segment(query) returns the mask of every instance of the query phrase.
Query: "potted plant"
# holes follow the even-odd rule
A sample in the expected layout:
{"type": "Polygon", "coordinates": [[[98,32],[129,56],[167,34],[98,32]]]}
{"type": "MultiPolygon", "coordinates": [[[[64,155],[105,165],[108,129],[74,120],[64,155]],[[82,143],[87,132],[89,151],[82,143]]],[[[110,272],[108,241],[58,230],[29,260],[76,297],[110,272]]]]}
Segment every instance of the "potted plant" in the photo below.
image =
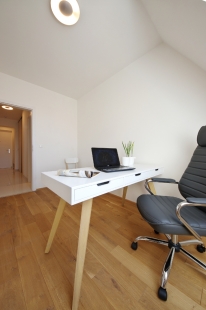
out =
{"type": "Polygon", "coordinates": [[[126,156],[125,155],[122,159],[122,164],[125,166],[133,166],[135,157],[133,157],[134,143],[135,142],[130,141],[127,143],[122,142],[122,143],[126,156]]]}

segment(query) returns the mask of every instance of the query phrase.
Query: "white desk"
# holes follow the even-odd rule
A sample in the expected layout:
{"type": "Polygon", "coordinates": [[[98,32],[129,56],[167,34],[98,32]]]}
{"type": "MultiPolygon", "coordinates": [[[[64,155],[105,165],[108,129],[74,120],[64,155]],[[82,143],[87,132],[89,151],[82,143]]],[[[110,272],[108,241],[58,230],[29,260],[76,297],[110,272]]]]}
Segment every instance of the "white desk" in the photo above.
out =
{"type": "Polygon", "coordinates": [[[93,178],[84,178],[72,177],[58,176],[56,171],[42,173],[42,180],[43,184],[55,193],[61,198],[58,207],[47,244],[45,251],[45,254],[49,252],[59,223],[65,207],[66,203],[73,205],[82,202],[82,208],[80,224],[79,236],[76,267],[74,284],[74,288],[72,310],[77,310],[79,302],[82,278],[86,251],[89,228],[93,197],[99,196],[117,189],[124,188],[123,193],[123,203],[126,196],[127,188],[128,186],[161,174],[163,173],[163,168],[159,166],[144,164],[135,165],[135,170],[120,172],[106,173],[102,172],[93,178]]]}

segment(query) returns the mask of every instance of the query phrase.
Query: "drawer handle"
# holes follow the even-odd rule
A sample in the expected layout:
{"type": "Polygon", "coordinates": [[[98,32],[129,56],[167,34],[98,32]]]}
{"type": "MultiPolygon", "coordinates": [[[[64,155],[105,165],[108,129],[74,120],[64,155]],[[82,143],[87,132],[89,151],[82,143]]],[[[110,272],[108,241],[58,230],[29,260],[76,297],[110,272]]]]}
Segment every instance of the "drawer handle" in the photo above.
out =
{"type": "Polygon", "coordinates": [[[110,181],[105,181],[107,182],[98,183],[97,186],[101,186],[104,185],[109,184],[110,181]]]}
{"type": "Polygon", "coordinates": [[[134,175],[137,176],[141,175],[141,173],[140,173],[136,174],[134,175]]]}
{"type": "Polygon", "coordinates": [[[158,168],[154,170],[156,171],[160,170],[158,169],[158,168]]]}

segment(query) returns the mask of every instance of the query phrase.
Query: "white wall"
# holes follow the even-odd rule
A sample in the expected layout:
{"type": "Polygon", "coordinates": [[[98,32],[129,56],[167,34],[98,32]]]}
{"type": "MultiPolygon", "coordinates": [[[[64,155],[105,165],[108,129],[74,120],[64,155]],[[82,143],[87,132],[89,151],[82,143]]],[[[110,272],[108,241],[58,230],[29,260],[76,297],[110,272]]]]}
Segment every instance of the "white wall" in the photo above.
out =
{"type": "Polygon", "coordinates": [[[77,104],[76,100],[67,97],[48,90],[12,77],[4,74],[0,72],[0,100],[6,103],[15,105],[19,107],[32,110],[32,125],[33,147],[33,167],[34,187],[37,188],[44,186],[41,182],[41,172],[55,170],[65,167],[64,158],[77,155],[77,104]]]}
{"type": "MultiPolygon", "coordinates": [[[[134,155],[137,163],[158,163],[164,166],[165,170],[164,176],[174,178],[178,180],[186,167],[196,145],[196,138],[199,128],[206,123],[206,72],[165,44],[162,44],[145,55],[96,88],[78,101],[78,150],[81,166],[92,165],[91,146],[108,147],[117,147],[121,159],[124,153],[121,142],[135,141],[134,155]]],[[[127,198],[134,201],[140,193],[145,192],[142,184],[129,187],[127,198]]],[[[176,186],[165,186],[157,187],[158,192],[164,194],[178,194],[176,186]]],[[[121,194],[121,191],[116,191],[115,194],[121,194]]]]}

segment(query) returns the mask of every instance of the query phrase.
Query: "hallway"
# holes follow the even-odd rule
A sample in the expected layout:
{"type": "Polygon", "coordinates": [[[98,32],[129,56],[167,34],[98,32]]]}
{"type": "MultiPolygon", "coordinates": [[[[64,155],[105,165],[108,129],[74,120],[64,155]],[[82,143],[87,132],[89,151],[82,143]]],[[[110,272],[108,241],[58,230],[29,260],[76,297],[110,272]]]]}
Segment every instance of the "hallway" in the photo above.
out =
{"type": "Polygon", "coordinates": [[[23,176],[21,172],[11,169],[0,169],[0,197],[4,197],[19,194],[29,192],[31,191],[31,183],[29,183],[27,182],[27,178],[23,176]]]}

